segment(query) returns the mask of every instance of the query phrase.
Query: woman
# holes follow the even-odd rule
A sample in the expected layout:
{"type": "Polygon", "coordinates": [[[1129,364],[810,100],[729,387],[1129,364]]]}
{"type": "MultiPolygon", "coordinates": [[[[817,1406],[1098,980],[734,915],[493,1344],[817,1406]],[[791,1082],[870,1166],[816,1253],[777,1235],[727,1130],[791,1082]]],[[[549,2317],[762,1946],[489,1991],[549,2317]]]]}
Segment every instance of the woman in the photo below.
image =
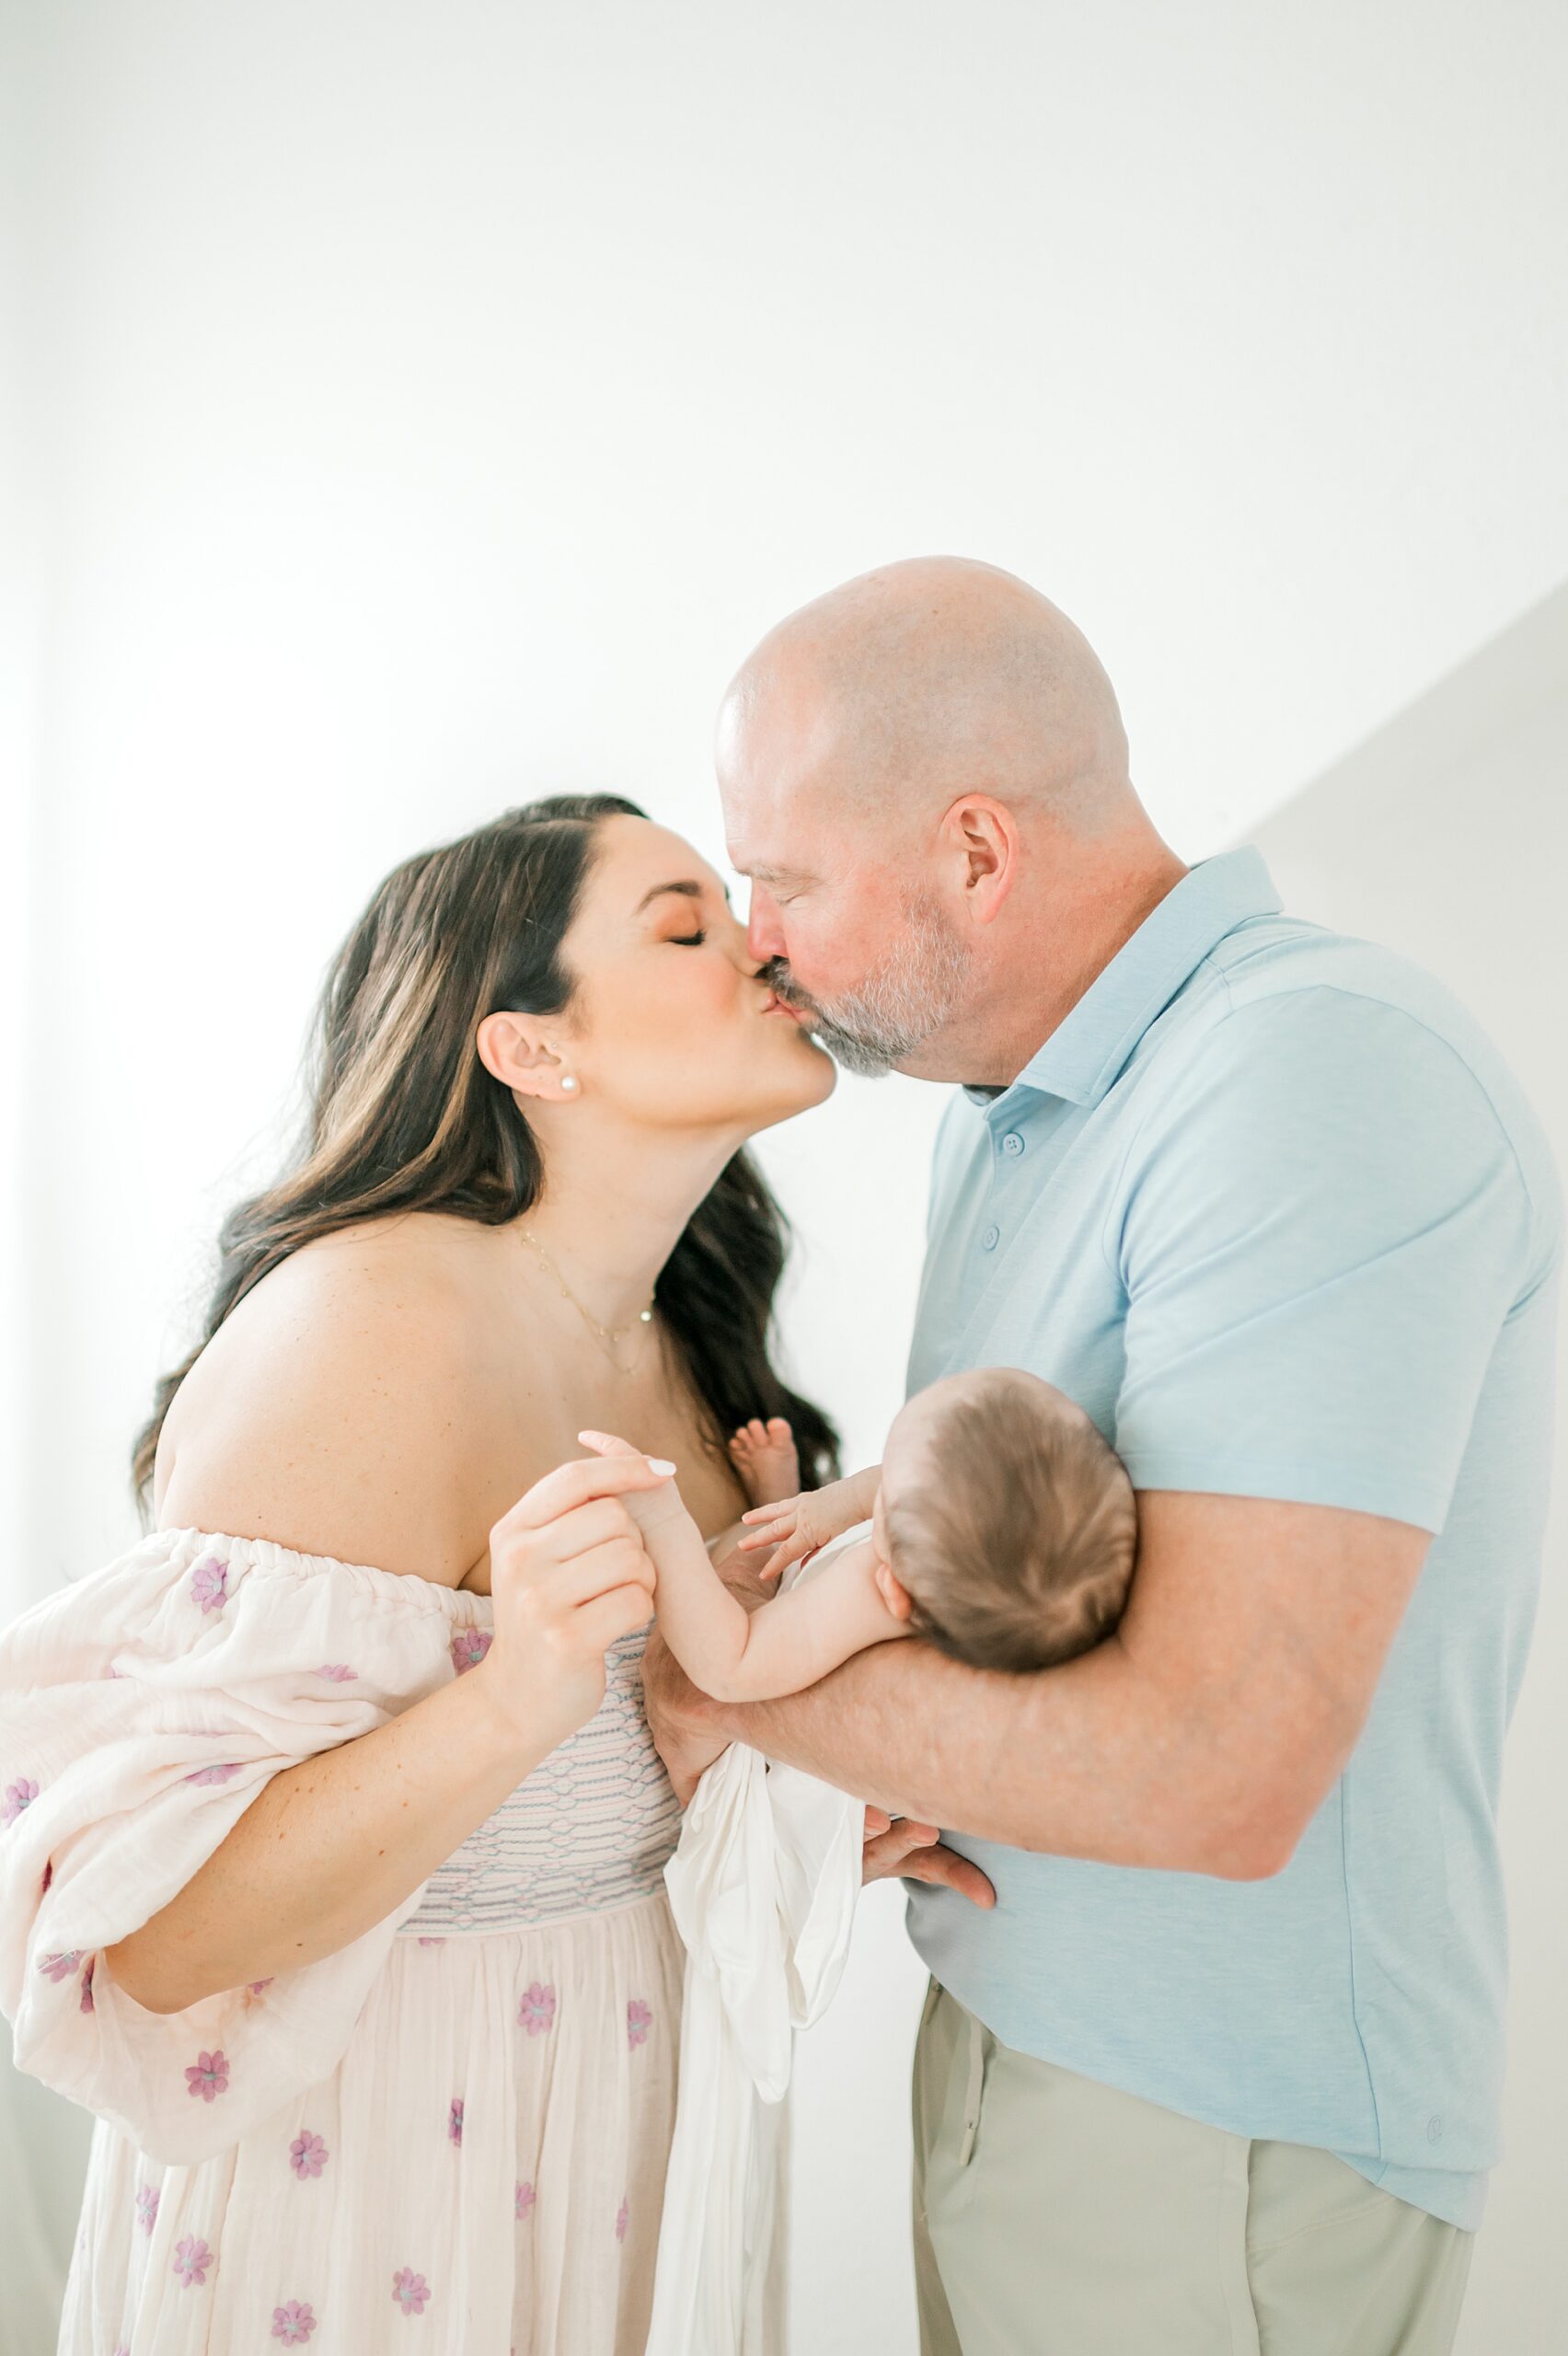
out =
{"type": "Polygon", "coordinates": [[[292,1174],[230,1217],[204,1344],[162,1387],[135,1460],[157,1527],[127,1558],[25,1613],[1,1644],[0,1987],[23,2065],[99,2112],[60,2347],[76,2356],[311,2346],[355,2356],[418,2343],[456,2356],[628,2356],[643,2344],[672,2116],[682,1960],[661,1882],[679,1814],[641,1717],[639,1669],[651,1572],[617,1489],[657,1479],[645,1461],[577,1463],[581,1426],[608,1427],[674,1464],[704,1535],[721,1533],[749,1500],[722,1435],[756,1415],[790,1417],[808,1483],[834,1470],[834,1431],[773,1372],[766,1337],[782,1257],[781,1220],[743,1141],[830,1093],[834,1068],[759,980],[720,881],[688,846],[618,798],[541,801],[395,872],[348,939],[328,980],[306,1145],[292,1174]]]}

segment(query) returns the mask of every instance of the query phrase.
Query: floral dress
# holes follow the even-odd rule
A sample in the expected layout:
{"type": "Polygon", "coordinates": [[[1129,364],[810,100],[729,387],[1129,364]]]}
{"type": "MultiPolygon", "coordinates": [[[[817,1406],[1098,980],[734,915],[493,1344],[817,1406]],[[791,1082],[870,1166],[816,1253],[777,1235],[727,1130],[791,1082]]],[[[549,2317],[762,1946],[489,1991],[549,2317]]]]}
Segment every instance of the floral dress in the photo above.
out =
{"type": "Polygon", "coordinates": [[[15,2024],[17,2063],[98,2114],[59,2345],[63,2356],[244,2356],[299,2346],[317,2356],[638,2356],[646,2337],[675,2094],[683,1957],[662,1882],[680,1817],[640,1706],[640,1632],[612,1647],[605,1705],[386,1919],[333,1956],[159,2016],[143,2008],[100,1966],[100,1954],[172,1899],[280,1769],[369,1731],[483,1657],[494,1625],[490,1597],[252,1540],[159,1531],[111,1565],[34,1606],[0,1635],[0,2005],[15,2024]]]}

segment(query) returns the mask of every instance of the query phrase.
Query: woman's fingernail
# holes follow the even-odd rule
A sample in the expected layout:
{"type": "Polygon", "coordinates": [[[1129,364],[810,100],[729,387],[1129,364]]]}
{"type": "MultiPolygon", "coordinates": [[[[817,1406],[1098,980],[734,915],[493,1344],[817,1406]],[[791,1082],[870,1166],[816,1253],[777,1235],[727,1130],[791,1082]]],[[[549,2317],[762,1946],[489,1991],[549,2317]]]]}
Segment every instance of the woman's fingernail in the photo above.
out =
{"type": "Polygon", "coordinates": [[[674,1463],[664,1460],[649,1457],[647,1461],[651,1468],[661,1476],[673,1476],[677,1469],[674,1463]]]}

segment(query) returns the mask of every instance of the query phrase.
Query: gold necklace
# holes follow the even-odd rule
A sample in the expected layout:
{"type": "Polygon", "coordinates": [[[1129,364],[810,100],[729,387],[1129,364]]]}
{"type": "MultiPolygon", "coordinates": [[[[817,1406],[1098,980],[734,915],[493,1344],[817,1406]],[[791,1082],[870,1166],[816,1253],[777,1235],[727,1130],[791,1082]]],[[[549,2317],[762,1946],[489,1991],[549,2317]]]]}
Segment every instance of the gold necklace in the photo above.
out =
{"type": "Polygon", "coordinates": [[[632,1319],[614,1328],[605,1326],[593,1317],[569,1286],[557,1263],[527,1229],[519,1226],[517,1232],[550,1272],[562,1294],[606,1348],[607,1354],[618,1367],[614,1346],[620,1337],[632,1332],[637,1324],[651,1322],[653,1315],[653,1299],[632,1319]]]}

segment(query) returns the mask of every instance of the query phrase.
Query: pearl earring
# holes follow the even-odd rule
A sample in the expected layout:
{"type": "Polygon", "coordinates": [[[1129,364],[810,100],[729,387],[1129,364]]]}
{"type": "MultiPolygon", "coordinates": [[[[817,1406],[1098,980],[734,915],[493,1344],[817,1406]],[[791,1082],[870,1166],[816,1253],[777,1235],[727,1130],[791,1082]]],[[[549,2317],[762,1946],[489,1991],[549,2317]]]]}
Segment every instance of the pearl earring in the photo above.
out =
{"type": "Polygon", "coordinates": [[[575,1092],[579,1084],[576,1078],[570,1074],[562,1075],[560,1085],[563,1092],[575,1092]]]}

